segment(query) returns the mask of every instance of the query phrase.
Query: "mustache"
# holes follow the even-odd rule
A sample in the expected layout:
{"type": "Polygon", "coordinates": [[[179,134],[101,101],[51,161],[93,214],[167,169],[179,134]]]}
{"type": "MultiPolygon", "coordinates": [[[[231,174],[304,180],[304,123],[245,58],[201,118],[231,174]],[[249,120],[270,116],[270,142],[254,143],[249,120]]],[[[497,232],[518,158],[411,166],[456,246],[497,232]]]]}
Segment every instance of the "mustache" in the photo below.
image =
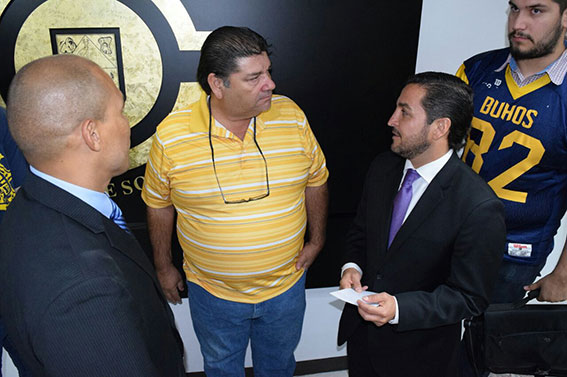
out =
{"type": "Polygon", "coordinates": [[[531,36],[522,32],[517,31],[513,31],[508,34],[508,38],[511,39],[514,37],[526,38],[527,39],[533,42],[533,40],[531,36]]]}

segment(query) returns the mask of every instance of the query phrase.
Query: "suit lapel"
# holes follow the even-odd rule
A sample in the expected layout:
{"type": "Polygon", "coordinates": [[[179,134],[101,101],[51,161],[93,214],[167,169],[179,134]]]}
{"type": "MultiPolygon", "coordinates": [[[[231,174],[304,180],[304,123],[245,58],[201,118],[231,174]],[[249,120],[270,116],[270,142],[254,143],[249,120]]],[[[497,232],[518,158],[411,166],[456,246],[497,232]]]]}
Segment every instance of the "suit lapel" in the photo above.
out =
{"type": "Polygon", "coordinates": [[[112,221],[101,215],[103,217],[104,227],[104,234],[105,232],[112,247],[120,251],[127,256],[142,268],[149,275],[150,275],[155,284],[159,286],[159,284],[156,277],[154,268],[149,259],[135,238],[122,229],[112,221]]]}
{"type": "Polygon", "coordinates": [[[393,202],[398,190],[402,178],[405,159],[399,158],[392,166],[389,170],[379,177],[383,185],[383,188],[378,190],[374,195],[378,196],[378,204],[375,208],[379,209],[377,215],[379,219],[378,223],[377,236],[378,253],[377,256],[382,261],[388,250],[388,243],[390,226],[393,208],[393,202]]]}
{"type": "Polygon", "coordinates": [[[30,197],[48,207],[52,208],[86,227],[92,232],[96,234],[104,233],[112,247],[118,250],[124,254],[143,269],[147,273],[151,276],[154,283],[159,285],[153,267],[148,258],[134,237],[130,235],[119,227],[111,220],[104,216],[97,210],[78,198],[30,172],[22,188],[30,197]]]}
{"type": "Polygon", "coordinates": [[[412,235],[419,228],[422,223],[428,219],[430,214],[444,199],[446,191],[451,186],[451,181],[455,171],[456,166],[460,161],[454,153],[445,165],[434,178],[425,191],[396,235],[390,247],[389,251],[394,251],[400,247],[408,237],[412,235]]]}

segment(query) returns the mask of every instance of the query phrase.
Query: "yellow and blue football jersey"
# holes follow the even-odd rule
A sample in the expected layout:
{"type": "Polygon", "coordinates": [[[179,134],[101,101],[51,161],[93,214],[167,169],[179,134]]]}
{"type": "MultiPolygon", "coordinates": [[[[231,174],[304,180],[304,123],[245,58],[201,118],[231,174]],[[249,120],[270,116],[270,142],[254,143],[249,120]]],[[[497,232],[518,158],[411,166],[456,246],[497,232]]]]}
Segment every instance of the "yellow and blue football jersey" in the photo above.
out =
{"type": "Polygon", "coordinates": [[[457,74],[474,89],[474,103],[475,111],[471,132],[463,153],[463,160],[485,179],[505,205],[508,245],[504,256],[515,261],[536,264],[543,263],[553,248],[553,239],[567,206],[567,82],[555,86],[547,74],[520,88],[512,77],[509,64],[502,68],[508,57],[508,48],[480,54],[464,62],[457,74]]]}

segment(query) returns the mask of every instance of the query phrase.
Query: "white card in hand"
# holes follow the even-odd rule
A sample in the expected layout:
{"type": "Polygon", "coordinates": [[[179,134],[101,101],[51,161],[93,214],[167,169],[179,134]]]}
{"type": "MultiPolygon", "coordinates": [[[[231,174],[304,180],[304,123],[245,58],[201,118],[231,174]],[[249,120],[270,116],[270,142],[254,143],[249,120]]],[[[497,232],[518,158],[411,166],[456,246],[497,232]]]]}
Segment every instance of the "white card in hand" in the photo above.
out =
{"type": "MultiPolygon", "coordinates": [[[[339,299],[353,305],[358,306],[357,300],[362,300],[363,297],[374,294],[377,292],[363,291],[359,293],[354,290],[355,289],[349,288],[338,290],[339,291],[330,292],[330,294],[339,299]]],[[[369,305],[380,306],[376,302],[369,305]]]]}

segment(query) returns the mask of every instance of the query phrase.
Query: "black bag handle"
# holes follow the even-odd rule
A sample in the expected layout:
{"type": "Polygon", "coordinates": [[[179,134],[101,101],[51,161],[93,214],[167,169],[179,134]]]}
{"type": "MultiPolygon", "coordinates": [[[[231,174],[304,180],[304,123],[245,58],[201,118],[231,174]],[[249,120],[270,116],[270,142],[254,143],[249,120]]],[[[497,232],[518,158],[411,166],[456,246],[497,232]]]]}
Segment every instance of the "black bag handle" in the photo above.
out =
{"type": "Polygon", "coordinates": [[[524,306],[530,301],[533,299],[538,297],[540,293],[541,289],[539,288],[535,290],[533,290],[528,292],[527,296],[521,300],[513,304],[513,309],[517,309],[524,306]]]}
{"type": "Polygon", "coordinates": [[[533,299],[538,297],[540,293],[540,288],[528,292],[527,296],[518,301],[511,303],[504,303],[490,304],[486,311],[494,311],[511,310],[518,309],[524,306],[533,299]]]}
{"type": "MultiPolygon", "coordinates": [[[[465,318],[464,324],[467,329],[464,336],[466,352],[475,374],[475,376],[482,376],[484,370],[483,361],[477,359],[475,351],[475,346],[481,346],[482,342],[477,338],[476,340],[473,335],[473,326],[481,326],[481,322],[477,322],[480,318],[482,322],[483,315],[481,314],[480,316],[472,318],[465,318]],[[480,341],[477,345],[476,343],[480,341]]],[[[514,303],[491,304],[487,310],[487,311],[494,310],[503,310],[518,309],[524,306],[533,299],[538,297],[540,293],[540,288],[528,292],[527,296],[514,303]]]]}

